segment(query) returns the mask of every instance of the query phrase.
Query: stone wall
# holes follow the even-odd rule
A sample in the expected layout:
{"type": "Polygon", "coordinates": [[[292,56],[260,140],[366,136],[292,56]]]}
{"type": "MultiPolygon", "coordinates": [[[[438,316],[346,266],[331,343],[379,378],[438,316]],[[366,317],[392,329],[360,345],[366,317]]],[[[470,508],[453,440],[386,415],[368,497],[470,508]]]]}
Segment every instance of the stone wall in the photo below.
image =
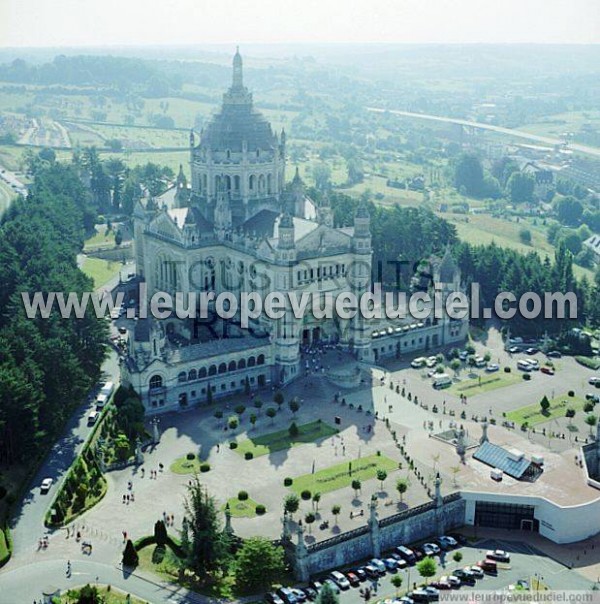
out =
{"type": "Polygon", "coordinates": [[[373,557],[377,557],[383,552],[388,551],[401,544],[407,544],[423,540],[429,537],[437,536],[464,525],[465,511],[465,503],[458,493],[443,497],[442,506],[433,501],[379,520],[374,515],[367,525],[312,545],[293,545],[289,543],[287,548],[288,554],[293,554],[296,577],[300,580],[306,581],[309,577],[331,569],[340,568],[373,557]]]}

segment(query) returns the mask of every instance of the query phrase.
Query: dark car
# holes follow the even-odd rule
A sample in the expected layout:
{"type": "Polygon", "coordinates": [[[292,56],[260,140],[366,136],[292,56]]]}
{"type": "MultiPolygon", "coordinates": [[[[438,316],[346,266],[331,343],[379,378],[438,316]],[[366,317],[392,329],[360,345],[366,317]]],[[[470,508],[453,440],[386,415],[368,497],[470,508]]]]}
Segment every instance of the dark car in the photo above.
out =
{"type": "Polygon", "coordinates": [[[549,351],[546,356],[552,358],[560,358],[562,357],[562,353],[558,351],[549,351]]]}
{"type": "Polygon", "coordinates": [[[367,578],[372,579],[378,579],[380,576],[379,570],[375,567],[371,565],[366,565],[364,568],[367,578]]]}
{"type": "Polygon", "coordinates": [[[281,587],[276,591],[276,595],[286,604],[297,604],[298,600],[296,595],[291,588],[281,587]]]}
{"type": "Polygon", "coordinates": [[[416,563],[416,556],[414,551],[404,546],[399,546],[395,548],[395,552],[399,554],[407,563],[412,565],[416,563]]]}
{"type": "Polygon", "coordinates": [[[316,590],[309,586],[303,588],[300,590],[304,593],[308,600],[313,601],[315,600],[318,594],[316,590]]]}
{"type": "Polygon", "coordinates": [[[362,567],[358,567],[354,572],[361,582],[364,582],[367,578],[367,573],[366,573],[364,568],[362,567]]]}
{"type": "Polygon", "coordinates": [[[429,584],[433,587],[434,587],[439,590],[448,590],[452,589],[452,587],[449,583],[440,581],[434,581],[429,584]]]}
{"type": "Polygon", "coordinates": [[[462,584],[470,585],[472,586],[476,584],[476,578],[472,572],[467,571],[464,569],[459,569],[451,573],[460,580],[462,584]]]}

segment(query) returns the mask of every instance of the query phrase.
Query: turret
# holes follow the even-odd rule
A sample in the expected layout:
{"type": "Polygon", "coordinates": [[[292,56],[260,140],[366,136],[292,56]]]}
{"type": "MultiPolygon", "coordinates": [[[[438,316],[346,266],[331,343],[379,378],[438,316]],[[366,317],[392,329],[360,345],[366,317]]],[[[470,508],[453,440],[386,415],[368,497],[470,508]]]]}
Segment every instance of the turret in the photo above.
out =
{"type": "Polygon", "coordinates": [[[333,228],[333,214],[330,203],[327,193],[325,193],[317,211],[318,219],[319,223],[329,227],[333,228]]]}
{"type": "Polygon", "coordinates": [[[241,55],[239,51],[239,46],[236,47],[236,52],[233,59],[233,70],[232,85],[232,89],[243,89],[243,64],[241,55]]]}
{"type": "Polygon", "coordinates": [[[300,176],[298,167],[296,166],[294,178],[292,180],[290,188],[291,203],[293,207],[294,216],[304,217],[305,213],[305,188],[304,183],[300,176]]]}
{"type": "Polygon", "coordinates": [[[354,228],[353,241],[354,251],[359,254],[371,254],[371,243],[370,220],[370,215],[365,202],[361,200],[357,208],[354,218],[354,228]]]}

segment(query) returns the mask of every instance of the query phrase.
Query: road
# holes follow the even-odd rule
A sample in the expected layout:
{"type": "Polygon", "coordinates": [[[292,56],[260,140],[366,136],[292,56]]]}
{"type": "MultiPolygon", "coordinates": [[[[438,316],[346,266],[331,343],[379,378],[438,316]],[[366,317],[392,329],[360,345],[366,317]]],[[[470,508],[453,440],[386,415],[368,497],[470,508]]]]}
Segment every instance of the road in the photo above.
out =
{"type": "MultiPolygon", "coordinates": [[[[494,132],[515,137],[552,145],[565,145],[564,140],[546,136],[538,135],[526,131],[514,129],[478,122],[455,118],[397,110],[388,110],[380,108],[367,107],[366,110],[377,113],[388,113],[392,115],[460,125],[494,132]]],[[[600,158],[600,148],[574,143],[568,143],[569,149],[585,154],[600,158]]]]}

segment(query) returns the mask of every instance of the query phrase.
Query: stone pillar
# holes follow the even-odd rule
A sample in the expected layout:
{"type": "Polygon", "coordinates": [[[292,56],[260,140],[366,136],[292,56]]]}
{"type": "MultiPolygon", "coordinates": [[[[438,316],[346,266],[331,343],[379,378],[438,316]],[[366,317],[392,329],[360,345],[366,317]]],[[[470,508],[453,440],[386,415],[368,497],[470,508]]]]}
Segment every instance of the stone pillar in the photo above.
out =
{"type": "Polygon", "coordinates": [[[308,565],[308,551],[304,539],[304,531],[301,520],[298,524],[297,535],[297,543],[295,553],[295,573],[296,579],[302,582],[306,582],[309,580],[310,576],[308,565]]]}
{"type": "Polygon", "coordinates": [[[289,525],[289,518],[288,514],[285,510],[282,520],[282,533],[281,538],[283,542],[291,541],[291,533],[289,525]]]}
{"type": "Polygon", "coordinates": [[[435,504],[435,522],[436,526],[435,528],[437,536],[441,536],[444,532],[444,504],[443,497],[441,493],[441,478],[438,472],[435,481],[435,494],[434,498],[435,504]]]}
{"type": "Polygon", "coordinates": [[[457,439],[456,449],[457,453],[460,457],[461,463],[465,464],[466,445],[465,440],[465,431],[463,425],[461,425],[458,432],[457,439]]]}
{"type": "Polygon", "coordinates": [[[160,436],[158,426],[158,418],[154,418],[152,422],[153,430],[153,442],[154,444],[158,444],[160,440],[160,436]]]}
{"type": "Polygon", "coordinates": [[[144,455],[141,448],[141,442],[138,436],[137,438],[136,438],[135,449],[135,456],[136,462],[139,466],[140,465],[144,463],[144,455]]]}
{"type": "Polygon", "coordinates": [[[381,546],[379,522],[377,512],[377,499],[372,498],[369,505],[369,517],[368,524],[370,532],[373,556],[378,559],[381,554],[381,546]]]}
{"type": "Polygon", "coordinates": [[[485,442],[488,442],[488,436],[487,431],[488,427],[488,423],[485,419],[481,424],[482,430],[482,435],[480,439],[479,443],[482,444],[485,442]]]}
{"type": "Polygon", "coordinates": [[[226,504],[224,515],[225,513],[225,525],[224,530],[225,534],[230,535],[232,535],[234,532],[233,528],[231,524],[231,513],[229,503],[226,504]]]}

